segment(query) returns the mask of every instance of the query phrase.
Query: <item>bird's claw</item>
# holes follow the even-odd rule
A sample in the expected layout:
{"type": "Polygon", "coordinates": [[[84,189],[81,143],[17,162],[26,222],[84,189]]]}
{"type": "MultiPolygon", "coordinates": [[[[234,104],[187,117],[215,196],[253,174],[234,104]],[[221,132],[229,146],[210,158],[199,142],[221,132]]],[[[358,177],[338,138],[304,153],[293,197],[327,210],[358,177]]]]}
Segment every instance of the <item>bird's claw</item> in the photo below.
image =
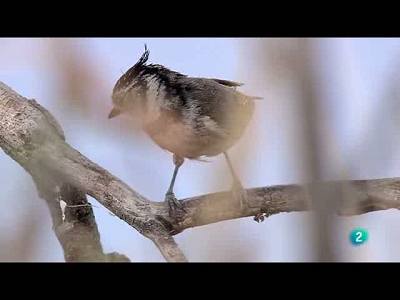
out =
{"type": "Polygon", "coordinates": [[[267,218],[272,215],[271,214],[271,213],[267,211],[263,211],[265,212],[260,212],[255,215],[253,219],[258,223],[262,222],[267,218]]]}
{"type": "MultiPolygon", "coordinates": [[[[239,181],[235,181],[232,187],[232,191],[234,199],[239,203],[241,211],[247,208],[248,208],[247,195],[246,191],[243,187],[239,181]]],[[[263,222],[267,216],[267,214],[265,213],[258,213],[252,218],[258,223],[263,222]]]]}
{"type": "Polygon", "coordinates": [[[165,196],[165,200],[168,204],[169,208],[169,216],[174,219],[179,219],[183,216],[186,211],[181,201],[176,198],[173,192],[167,192],[165,196]]]}
{"type": "Polygon", "coordinates": [[[258,223],[262,222],[265,220],[265,216],[264,213],[259,213],[255,215],[253,219],[258,223]]]}

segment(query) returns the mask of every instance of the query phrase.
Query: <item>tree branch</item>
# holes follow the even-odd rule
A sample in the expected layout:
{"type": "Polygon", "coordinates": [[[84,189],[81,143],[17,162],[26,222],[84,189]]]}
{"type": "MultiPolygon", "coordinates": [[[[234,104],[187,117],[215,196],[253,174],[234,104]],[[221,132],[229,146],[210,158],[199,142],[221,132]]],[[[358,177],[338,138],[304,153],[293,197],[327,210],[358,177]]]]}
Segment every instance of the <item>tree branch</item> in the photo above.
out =
{"type": "Polygon", "coordinates": [[[100,236],[91,205],[87,200],[86,195],[71,185],[55,182],[52,178],[46,177],[46,178],[35,175],[33,178],[40,196],[45,200],[49,208],[53,224],[53,229],[63,249],[65,261],[70,262],[85,262],[89,261],[102,262],[112,261],[115,262],[128,262],[129,260],[126,256],[115,252],[107,254],[104,253],[100,240],[100,236]],[[60,201],[65,202],[65,207],[63,212],[60,201]]]}
{"type": "MultiPolygon", "coordinates": [[[[48,111],[33,100],[26,100],[0,81],[0,147],[11,157],[29,172],[36,182],[46,174],[67,186],[72,188],[78,202],[73,201],[69,203],[85,203],[84,194],[92,196],[113,213],[155,243],[167,261],[186,261],[185,257],[171,236],[189,228],[231,219],[252,216],[263,212],[266,216],[283,212],[304,211],[310,208],[307,186],[291,185],[247,189],[247,206],[241,209],[238,203],[233,202],[231,192],[221,192],[185,199],[183,203],[186,213],[178,219],[173,219],[169,216],[168,207],[164,202],[153,202],[142,196],[116,177],[90,160],[66,143],[61,127],[48,111]]],[[[382,209],[400,208],[400,178],[392,179],[366,180],[323,183],[338,185],[345,192],[351,196],[346,198],[346,202],[341,204],[340,214],[345,215],[359,214],[382,209]]],[[[52,212],[53,222],[59,224],[59,213],[52,212]]],[[[49,203],[53,201],[55,196],[45,197],[49,203]]],[[[97,236],[90,220],[93,231],[90,235],[97,236]]],[[[57,210],[51,206],[50,211],[57,210]]]]}
{"type": "MultiPolygon", "coordinates": [[[[247,189],[247,207],[242,209],[232,204],[232,197],[230,192],[221,192],[189,198],[183,200],[184,206],[187,212],[183,220],[174,224],[173,228],[175,232],[180,232],[188,228],[199,226],[231,219],[254,216],[259,213],[263,213],[267,217],[278,213],[302,211],[308,211],[311,207],[311,203],[309,195],[309,185],[277,185],[279,186],[263,187],[247,189]]],[[[396,209],[400,209],[400,178],[389,178],[387,179],[363,180],[355,180],[343,182],[329,182],[319,183],[322,185],[334,187],[348,195],[340,206],[339,215],[346,216],[357,215],[379,210],[396,209]]]]}

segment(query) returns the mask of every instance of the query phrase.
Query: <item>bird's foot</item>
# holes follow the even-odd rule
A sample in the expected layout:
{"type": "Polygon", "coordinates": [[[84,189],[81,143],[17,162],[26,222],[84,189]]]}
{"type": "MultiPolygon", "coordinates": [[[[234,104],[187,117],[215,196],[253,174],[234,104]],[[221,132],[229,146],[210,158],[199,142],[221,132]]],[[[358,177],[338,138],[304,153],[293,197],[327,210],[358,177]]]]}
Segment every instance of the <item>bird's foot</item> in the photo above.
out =
{"type": "Polygon", "coordinates": [[[265,212],[260,212],[255,215],[253,219],[258,223],[262,222],[267,218],[272,215],[270,212],[269,212],[263,211],[265,212]]]}
{"type": "Polygon", "coordinates": [[[165,196],[165,200],[168,204],[169,208],[169,216],[174,219],[178,219],[182,218],[186,211],[181,201],[176,198],[173,192],[167,192],[165,196]]]}
{"type": "MultiPolygon", "coordinates": [[[[235,181],[232,187],[232,191],[234,199],[239,203],[241,211],[242,210],[248,208],[247,195],[247,193],[240,182],[241,181],[235,181]]],[[[266,213],[258,213],[252,218],[258,223],[263,222],[267,216],[266,213]]]]}
{"type": "Polygon", "coordinates": [[[259,213],[255,215],[253,219],[258,223],[263,222],[265,219],[265,214],[263,213],[259,213]]]}

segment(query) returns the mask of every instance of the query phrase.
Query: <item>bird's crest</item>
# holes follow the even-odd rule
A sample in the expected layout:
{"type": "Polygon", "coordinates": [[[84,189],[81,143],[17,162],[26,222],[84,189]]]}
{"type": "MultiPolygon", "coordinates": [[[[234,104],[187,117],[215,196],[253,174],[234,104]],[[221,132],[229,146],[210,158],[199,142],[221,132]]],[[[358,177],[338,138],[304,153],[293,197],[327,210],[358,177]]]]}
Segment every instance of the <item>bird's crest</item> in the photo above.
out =
{"type": "Polygon", "coordinates": [[[114,88],[114,91],[124,88],[128,87],[133,81],[134,78],[139,75],[139,74],[142,70],[148,60],[150,52],[148,49],[146,43],[145,46],[145,51],[136,63],[127,71],[120,78],[117,82],[114,88]]]}
{"type": "Polygon", "coordinates": [[[138,61],[133,67],[133,68],[137,67],[136,68],[144,66],[147,61],[149,57],[150,51],[148,49],[146,43],[145,45],[145,51],[142,55],[138,61]]]}

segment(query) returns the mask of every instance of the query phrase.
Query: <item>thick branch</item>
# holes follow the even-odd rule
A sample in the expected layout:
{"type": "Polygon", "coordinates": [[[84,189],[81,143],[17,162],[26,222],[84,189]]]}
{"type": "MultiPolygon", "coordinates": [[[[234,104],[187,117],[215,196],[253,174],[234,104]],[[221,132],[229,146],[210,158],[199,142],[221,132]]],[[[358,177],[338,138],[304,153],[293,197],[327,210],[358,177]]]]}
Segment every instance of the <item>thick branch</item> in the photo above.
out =
{"type": "Polygon", "coordinates": [[[55,181],[54,178],[44,177],[38,177],[36,174],[33,178],[35,182],[40,195],[46,202],[49,208],[52,219],[53,229],[63,249],[65,260],[66,262],[93,261],[103,262],[110,261],[117,261],[126,262],[130,260],[126,256],[116,253],[104,254],[100,240],[100,236],[91,205],[88,202],[85,194],[70,185],[55,181]],[[63,201],[65,205],[64,211],[62,210],[60,201],[63,201]]]}
{"type": "MultiPolygon", "coordinates": [[[[171,236],[188,228],[217,222],[230,219],[252,216],[263,212],[268,216],[276,213],[309,210],[310,204],[306,186],[290,185],[247,189],[247,206],[243,210],[232,199],[230,192],[217,193],[185,199],[183,203],[187,213],[178,220],[170,218],[168,208],[164,203],[150,201],[132,189],[123,182],[81,154],[65,142],[61,128],[52,116],[42,107],[33,100],[28,100],[17,94],[8,87],[0,82],[0,147],[30,173],[33,177],[40,176],[40,172],[51,174],[63,182],[72,186],[82,193],[92,196],[114,214],[129,224],[145,236],[153,241],[168,261],[185,261],[186,259],[171,236]]],[[[351,181],[344,183],[325,183],[338,185],[350,197],[345,197],[346,202],[342,204],[340,214],[359,214],[381,209],[400,208],[400,178],[390,179],[351,181]]]]}
{"type": "MultiPolygon", "coordinates": [[[[238,206],[233,205],[230,192],[222,192],[184,199],[184,205],[187,211],[184,219],[180,223],[175,223],[174,230],[178,232],[189,228],[231,219],[253,216],[259,213],[264,213],[266,217],[275,214],[287,212],[306,211],[310,209],[311,205],[308,195],[308,186],[292,185],[275,186],[247,189],[247,208],[241,210],[238,206]]],[[[341,205],[338,214],[344,216],[357,215],[375,211],[395,208],[400,209],[400,178],[391,178],[392,179],[357,180],[342,182],[331,182],[319,183],[322,185],[333,185],[345,195],[345,200],[341,205]]]]}

